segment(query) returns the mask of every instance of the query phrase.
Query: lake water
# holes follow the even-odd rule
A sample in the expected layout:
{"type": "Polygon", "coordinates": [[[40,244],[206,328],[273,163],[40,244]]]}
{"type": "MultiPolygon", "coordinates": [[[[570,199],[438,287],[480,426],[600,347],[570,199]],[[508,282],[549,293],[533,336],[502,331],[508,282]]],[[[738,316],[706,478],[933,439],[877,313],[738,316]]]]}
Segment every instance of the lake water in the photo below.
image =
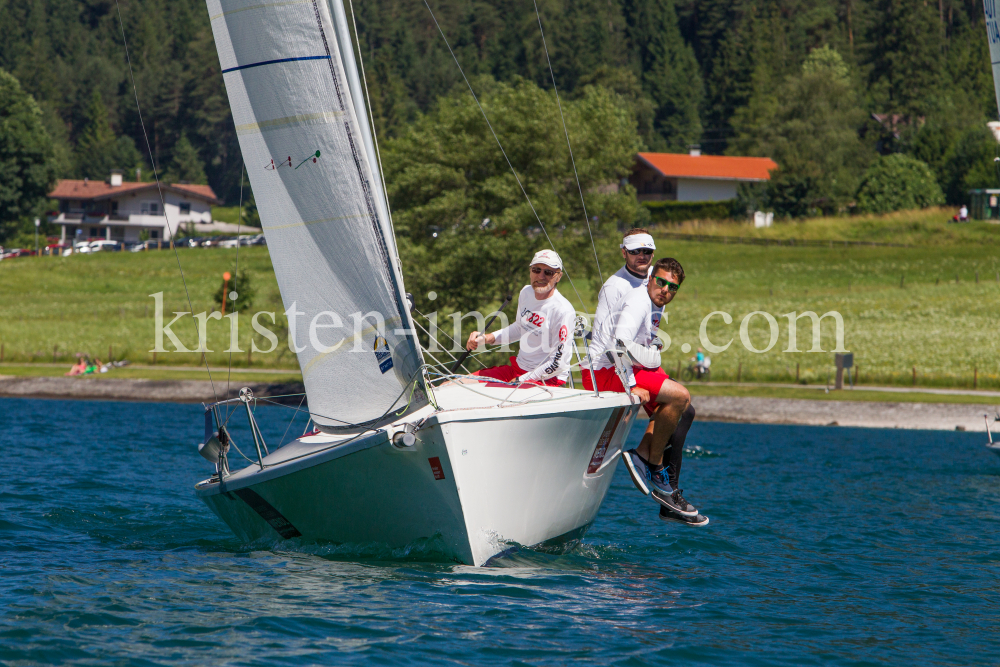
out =
{"type": "MultiPolygon", "coordinates": [[[[635,491],[621,466],[596,522],[581,545],[565,556],[521,550],[485,569],[421,560],[420,554],[352,553],[329,546],[292,544],[263,551],[245,547],[195,497],[191,486],[211,468],[195,451],[203,425],[200,406],[0,399],[0,664],[254,665],[357,663],[549,664],[575,662],[634,665],[979,664],[1000,662],[1000,459],[984,450],[980,434],[696,423],[690,435],[681,486],[712,520],[702,529],[660,522],[655,504],[635,491]]],[[[279,440],[288,415],[276,408],[261,411],[268,441],[279,440]]]]}

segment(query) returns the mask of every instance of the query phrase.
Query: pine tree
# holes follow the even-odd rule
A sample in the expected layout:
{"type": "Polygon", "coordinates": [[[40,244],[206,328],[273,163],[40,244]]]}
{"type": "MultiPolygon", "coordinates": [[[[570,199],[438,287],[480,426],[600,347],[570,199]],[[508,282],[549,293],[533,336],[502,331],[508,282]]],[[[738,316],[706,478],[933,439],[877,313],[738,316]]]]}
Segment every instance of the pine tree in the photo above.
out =
{"type": "Polygon", "coordinates": [[[99,92],[95,90],[84,113],[85,124],[76,141],[76,171],[79,176],[94,179],[106,177],[109,173],[108,162],[109,155],[113,149],[115,138],[110,126],[107,109],[99,92]]]}
{"type": "Polygon", "coordinates": [[[870,104],[878,112],[900,114],[908,121],[915,121],[929,111],[933,99],[942,92],[944,67],[943,34],[938,19],[938,9],[927,4],[910,0],[874,0],[871,7],[872,19],[868,32],[865,59],[871,64],[868,76],[870,104]]]}
{"type": "Polygon", "coordinates": [[[733,122],[738,131],[729,152],[739,155],[772,157],[779,165],[768,186],[770,203],[778,214],[800,217],[822,211],[832,213],[842,208],[853,198],[863,173],[872,157],[871,151],[858,136],[866,115],[858,104],[851,80],[850,71],[837,51],[825,46],[813,51],[800,68],[800,73],[789,77],[775,90],[770,82],[767,68],[759,67],[755,85],[755,92],[747,106],[737,111],[733,122]]]}
{"type": "Polygon", "coordinates": [[[174,145],[170,166],[161,179],[169,183],[182,182],[196,184],[206,184],[207,180],[203,165],[197,151],[188,139],[186,133],[182,133],[180,138],[174,145]]]}
{"type": "Polygon", "coordinates": [[[655,148],[671,150],[683,150],[690,144],[699,142],[701,135],[699,108],[703,98],[703,86],[697,61],[691,47],[684,43],[678,25],[678,21],[672,0],[625,0],[623,7],[627,26],[628,44],[633,63],[640,75],[643,88],[656,105],[654,124],[659,140],[655,148]]]}

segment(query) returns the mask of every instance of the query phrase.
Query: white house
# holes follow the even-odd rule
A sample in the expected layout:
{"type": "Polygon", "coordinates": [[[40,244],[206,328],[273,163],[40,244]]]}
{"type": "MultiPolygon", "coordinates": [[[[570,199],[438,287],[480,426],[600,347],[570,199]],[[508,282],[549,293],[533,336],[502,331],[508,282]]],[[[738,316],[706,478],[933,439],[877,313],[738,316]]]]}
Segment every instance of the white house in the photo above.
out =
{"type": "Polygon", "coordinates": [[[107,181],[75,180],[60,180],[55,188],[48,196],[59,201],[59,210],[49,214],[48,221],[62,227],[61,239],[64,244],[78,240],[97,239],[137,242],[144,231],[151,240],[170,240],[182,224],[212,223],[211,206],[222,203],[208,185],[170,184],[161,183],[165,211],[161,209],[161,202],[156,183],[138,182],[124,182],[120,173],[113,172],[107,181]]]}
{"type": "Polygon", "coordinates": [[[702,155],[699,149],[695,148],[689,154],[639,153],[629,181],[636,189],[639,201],[721,201],[736,198],[738,185],[743,182],[762,182],[770,179],[770,172],[779,166],[769,158],[702,155]]]}

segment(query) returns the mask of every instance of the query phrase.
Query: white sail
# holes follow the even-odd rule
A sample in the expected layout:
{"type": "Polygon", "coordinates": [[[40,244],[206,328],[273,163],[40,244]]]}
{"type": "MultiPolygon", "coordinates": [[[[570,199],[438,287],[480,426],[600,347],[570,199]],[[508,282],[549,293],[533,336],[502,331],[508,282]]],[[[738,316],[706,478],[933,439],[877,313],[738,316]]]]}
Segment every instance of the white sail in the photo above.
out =
{"type": "Polygon", "coordinates": [[[236,128],[285,308],[289,315],[289,343],[293,344],[302,370],[310,411],[318,424],[332,426],[377,419],[394,407],[417,407],[424,402],[423,394],[409,395],[422,362],[405,301],[394,240],[374,162],[373,149],[358,85],[348,80],[344,60],[353,68],[353,56],[342,14],[339,28],[326,0],[206,0],[236,128]]]}
{"type": "Polygon", "coordinates": [[[1000,113],[1000,21],[998,21],[997,6],[997,0],[984,0],[985,15],[990,55],[994,84],[995,93],[998,107],[998,113],[1000,113]]]}

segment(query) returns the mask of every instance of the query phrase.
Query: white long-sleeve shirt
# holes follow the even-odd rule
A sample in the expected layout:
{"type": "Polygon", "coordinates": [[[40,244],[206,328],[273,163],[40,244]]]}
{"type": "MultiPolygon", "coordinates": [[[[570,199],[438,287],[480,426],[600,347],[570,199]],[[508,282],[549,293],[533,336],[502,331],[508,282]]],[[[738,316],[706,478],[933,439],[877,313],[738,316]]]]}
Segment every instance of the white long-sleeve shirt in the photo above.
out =
{"type": "Polygon", "coordinates": [[[554,377],[563,381],[567,381],[571,364],[571,340],[575,317],[575,311],[569,301],[555,289],[555,293],[543,300],[536,299],[532,286],[528,285],[519,292],[516,318],[511,324],[495,333],[495,344],[502,345],[520,341],[520,347],[516,360],[519,367],[525,371],[518,381],[543,381],[554,377]]]}
{"type": "Polygon", "coordinates": [[[591,328],[591,341],[589,345],[589,358],[595,361],[594,369],[609,367],[606,357],[605,352],[615,347],[615,340],[612,336],[617,322],[620,302],[631,291],[647,284],[648,278],[643,278],[633,275],[624,265],[620,270],[608,278],[600,291],[593,324],[591,328]]]}
{"type": "Polygon", "coordinates": [[[609,349],[613,349],[617,340],[630,341],[649,347],[656,338],[663,312],[663,307],[656,307],[651,300],[646,285],[641,285],[628,291],[611,309],[609,316],[603,319],[598,330],[595,326],[590,347],[591,358],[594,362],[594,369],[612,368],[612,364],[604,353],[609,349]]]}
{"type": "Polygon", "coordinates": [[[646,283],[647,278],[636,276],[629,271],[627,266],[623,266],[620,270],[608,278],[600,290],[592,328],[595,336],[604,320],[611,314],[611,310],[626,293],[635,288],[646,283]]]}

